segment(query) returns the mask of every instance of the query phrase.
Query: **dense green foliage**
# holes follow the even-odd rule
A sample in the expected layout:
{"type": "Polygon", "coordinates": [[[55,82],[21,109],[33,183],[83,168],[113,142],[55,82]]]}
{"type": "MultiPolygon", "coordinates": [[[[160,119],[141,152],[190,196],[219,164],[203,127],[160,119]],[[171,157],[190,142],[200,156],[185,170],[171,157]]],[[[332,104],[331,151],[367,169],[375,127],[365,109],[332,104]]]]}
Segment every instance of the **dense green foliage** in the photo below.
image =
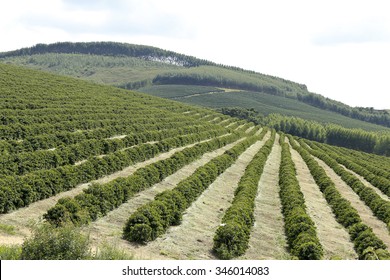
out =
{"type": "Polygon", "coordinates": [[[300,189],[299,183],[296,177],[296,172],[294,163],[291,158],[291,154],[289,146],[286,142],[283,133],[280,138],[280,144],[282,147],[282,153],[279,177],[280,193],[279,191],[282,207],[282,211],[284,218],[284,223],[285,231],[291,254],[299,259],[321,259],[323,255],[323,249],[318,239],[315,225],[306,211],[306,209],[304,197],[300,189]]]}
{"type": "MultiPolygon", "coordinates": [[[[251,230],[255,220],[254,216],[255,200],[259,186],[258,184],[267,159],[272,149],[272,146],[275,140],[275,131],[272,131],[271,138],[265,142],[263,146],[248,165],[238,184],[232,204],[226,211],[222,219],[222,223],[217,230],[214,239],[213,250],[220,259],[230,259],[244,254],[248,246],[251,230]]],[[[261,134],[264,135],[268,131],[264,129],[261,134]]]]}
{"type": "MultiPolygon", "coordinates": [[[[115,172],[137,162],[146,160],[171,149],[225,134],[230,131],[217,124],[227,118],[222,115],[169,101],[105,86],[100,86],[78,80],[67,78],[7,65],[0,64],[0,97],[2,101],[0,105],[0,154],[0,212],[5,213],[11,210],[26,206],[35,201],[53,196],[76,186],[115,172]]],[[[241,124],[232,125],[231,130],[241,124]]]]}
{"type": "Polygon", "coordinates": [[[191,175],[177,184],[177,186],[171,190],[165,191],[157,195],[154,200],[138,208],[129,218],[123,230],[123,236],[126,240],[141,243],[145,243],[155,239],[166,231],[170,226],[180,224],[183,213],[203,192],[221,174],[230,166],[234,163],[240,154],[244,152],[247,148],[258,140],[258,136],[252,136],[235,145],[234,147],[228,150],[223,154],[211,160],[207,163],[199,168],[191,175]]]}
{"type": "MultiPolygon", "coordinates": [[[[386,245],[373,233],[372,229],[363,223],[356,209],[352,207],[350,202],[341,196],[335,185],[328,176],[325,171],[310,154],[311,153],[319,157],[319,154],[308,148],[304,141],[300,141],[300,145],[297,145],[294,139],[290,137],[290,142],[294,149],[298,151],[306,163],[312,175],[336,217],[337,221],[347,229],[354,244],[355,249],[360,259],[390,259],[390,253],[386,249],[386,245]]],[[[331,160],[326,160],[328,156],[326,154],[322,154],[321,158],[325,160],[328,164],[331,164],[331,160]]],[[[333,164],[331,167],[336,165],[333,164]]]]}

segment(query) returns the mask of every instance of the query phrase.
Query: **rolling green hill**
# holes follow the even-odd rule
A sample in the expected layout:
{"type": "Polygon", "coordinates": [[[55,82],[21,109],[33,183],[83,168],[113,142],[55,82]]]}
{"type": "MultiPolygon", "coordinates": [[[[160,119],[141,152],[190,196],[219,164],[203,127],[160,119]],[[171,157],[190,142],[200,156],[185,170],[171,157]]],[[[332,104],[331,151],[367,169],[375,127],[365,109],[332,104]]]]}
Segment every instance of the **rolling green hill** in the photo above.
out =
{"type": "Polygon", "coordinates": [[[323,123],[331,123],[338,124],[347,128],[359,128],[370,131],[375,131],[388,130],[384,127],[354,119],[329,111],[320,109],[298,101],[298,100],[268,94],[261,92],[248,91],[244,90],[238,91],[230,90],[226,91],[220,88],[199,86],[171,85],[157,85],[138,89],[138,91],[191,104],[195,104],[211,108],[238,107],[252,109],[266,116],[270,114],[276,113],[287,116],[293,116],[323,123]]]}
{"type": "MultiPolygon", "coordinates": [[[[114,87],[12,65],[0,64],[0,259],[99,259],[94,253],[103,244],[117,244],[124,254],[109,253],[99,258],[171,259],[360,259],[369,260],[390,259],[390,175],[389,158],[346,149],[294,137],[275,130],[221,114],[213,110],[114,87]],[[36,222],[37,228],[32,234],[29,229],[36,222]]],[[[228,94],[221,88],[186,87],[188,96],[213,92],[228,94]]],[[[186,98],[179,87],[169,91],[173,98],[186,98]]],[[[299,130],[299,120],[282,122],[292,130],[299,130]]]]}
{"type": "MultiPolygon", "coordinates": [[[[341,103],[308,91],[305,85],[275,77],[224,65],[219,65],[212,62],[152,47],[108,42],[97,43],[59,43],[47,45],[42,44],[32,47],[4,53],[0,53],[0,61],[76,77],[100,83],[112,85],[128,89],[138,89],[144,87],[163,85],[209,86],[241,90],[247,92],[238,96],[230,91],[227,95],[218,94],[218,104],[231,107],[239,105],[248,108],[254,108],[263,114],[278,113],[338,124],[343,126],[373,130],[380,130],[378,126],[369,123],[390,127],[390,115],[388,111],[378,111],[371,108],[353,108],[341,103]],[[225,101],[221,101],[222,96],[225,101]]],[[[216,107],[216,98],[204,95],[185,100],[202,106],[216,107]]],[[[157,90],[144,90],[153,94],[165,88],[161,88],[157,90]]]]}

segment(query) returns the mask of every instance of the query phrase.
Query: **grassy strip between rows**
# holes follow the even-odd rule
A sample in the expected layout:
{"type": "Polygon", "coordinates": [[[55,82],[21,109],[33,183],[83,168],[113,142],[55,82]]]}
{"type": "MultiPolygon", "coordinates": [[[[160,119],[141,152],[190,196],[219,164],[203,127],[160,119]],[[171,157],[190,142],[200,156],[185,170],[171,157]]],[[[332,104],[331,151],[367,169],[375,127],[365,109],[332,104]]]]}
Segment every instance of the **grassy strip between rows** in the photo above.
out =
{"type": "Polygon", "coordinates": [[[263,146],[255,156],[246,168],[244,175],[241,178],[238,184],[232,204],[225,213],[220,226],[217,230],[214,239],[213,250],[220,259],[230,259],[244,254],[248,247],[251,229],[254,223],[255,219],[253,214],[255,206],[255,200],[258,190],[260,178],[263,172],[263,168],[272,149],[272,146],[275,140],[275,132],[273,129],[271,137],[263,146]]]}
{"type": "MultiPolygon", "coordinates": [[[[211,160],[206,164],[200,167],[191,175],[179,183],[174,189],[162,192],[156,196],[154,200],[138,208],[129,218],[123,230],[123,238],[129,241],[141,243],[145,243],[154,240],[165,232],[170,226],[177,225],[181,223],[183,213],[208,187],[221,174],[237,160],[238,156],[244,152],[250,146],[259,140],[259,136],[252,136],[243,141],[227,151],[222,155],[211,160]]],[[[265,128],[260,136],[264,137],[266,130],[265,128]]]]}
{"type": "Polygon", "coordinates": [[[64,198],[59,200],[55,206],[50,209],[44,216],[47,221],[56,226],[61,226],[68,223],[72,223],[76,226],[86,224],[99,218],[128,201],[128,199],[137,193],[152,186],[191,162],[196,160],[198,157],[207,152],[213,151],[239,139],[240,134],[231,134],[226,136],[197,144],[176,153],[169,158],[161,160],[139,169],[130,176],[118,178],[106,184],[93,184],[81,194],[78,195],[73,198],[64,198]]]}
{"type": "Polygon", "coordinates": [[[284,141],[285,137],[283,133],[280,138],[280,144],[282,148],[282,153],[279,178],[280,191],[280,195],[285,226],[285,232],[289,246],[291,255],[299,259],[307,260],[316,259],[321,259],[323,255],[323,249],[317,236],[315,224],[307,213],[303,194],[300,189],[299,183],[296,177],[296,171],[294,163],[291,157],[290,146],[284,141]]]}
{"type": "MultiPolygon", "coordinates": [[[[377,218],[384,222],[390,231],[390,201],[386,200],[382,198],[376,193],[374,189],[366,186],[354,175],[341,166],[335,159],[338,155],[328,150],[326,152],[322,151],[315,145],[313,145],[310,153],[322,160],[330,167],[334,170],[336,174],[340,176],[343,181],[349,186],[372,211],[377,218]]],[[[302,140],[300,143],[304,143],[302,140]]]]}
{"type": "Polygon", "coordinates": [[[373,233],[372,229],[363,223],[356,209],[352,207],[350,202],[341,196],[335,185],[327,175],[325,171],[310,154],[307,145],[300,141],[301,146],[298,146],[291,136],[290,138],[290,142],[295,150],[297,150],[306,163],[313,177],[331,208],[336,218],[337,222],[344,226],[347,230],[354,245],[354,247],[360,259],[370,260],[371,259],[390,259],[390,254],[386,249],[386,245],[373,233]]]}
{"type": "Polygon", "coordinates": [[[53,196],[61,192],[69,190],[73,188],[79,184],[91,181],[120,170],[137,162],[141,162],[154,157],[159,153],[168,151],[175,147],[179,147],[202,140],[214,137],[222,133],[207,132],[169,138],[154,144],[143,144],[124,150],[109,154],[102,158],[92,157],[86,162],[79,165],[69,165],[63,166],[53,169],[36,171],[23,176],[11,176],[0,178],[0,213],[6,213],[11,210],[26,206],[33,202],[53,196]]]}
{"type": "Polygon", "coordinates": [[[381,192],[390,197],[390,180],[385,177],[389,175],[388,173],[380,168],[374,167],[369,164],[365,164],[364,161],[359,159],[355,160],[350,156],[340,152],[335,149],[331,149],[326,145],[312,143],[311,145],[317,150],[321,150],[330,156],[338,162],[338,163],[343,165],[347,168],[355,172],[363,177],[375,187],[381,190],[381,192]]]}

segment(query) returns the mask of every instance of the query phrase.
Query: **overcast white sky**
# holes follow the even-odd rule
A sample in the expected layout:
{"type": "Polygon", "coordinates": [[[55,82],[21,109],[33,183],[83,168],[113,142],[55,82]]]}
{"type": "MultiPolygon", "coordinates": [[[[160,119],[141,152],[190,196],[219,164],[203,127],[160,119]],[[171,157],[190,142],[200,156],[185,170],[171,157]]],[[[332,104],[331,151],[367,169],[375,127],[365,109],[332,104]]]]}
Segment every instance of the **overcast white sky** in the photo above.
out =
{"type": "Polygon", "coordinates": [[[390,2],[385,0],[350,1],[344,0],[311,1],[307,0],[224,0],[163,0],[14,0],[2,2],[0,12],[0,51],[7,51],[42,43],[51,43],[63,41],[115,41],[149,45],[171,50],[220,63],[244,68],[306,84],[309,90],[354,106],[374,107],[378,109],[390,108],[390,2]]]}

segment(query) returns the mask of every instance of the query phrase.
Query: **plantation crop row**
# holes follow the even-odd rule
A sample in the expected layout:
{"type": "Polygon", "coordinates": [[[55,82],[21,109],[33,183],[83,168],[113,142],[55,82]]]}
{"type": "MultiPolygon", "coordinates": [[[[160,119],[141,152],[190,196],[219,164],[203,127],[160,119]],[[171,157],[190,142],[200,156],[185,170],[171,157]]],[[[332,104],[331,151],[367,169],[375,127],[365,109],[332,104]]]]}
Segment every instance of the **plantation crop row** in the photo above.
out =
{"type": "Polygon", "coordinates": [[[296,172],[294,163],[292,160],[289,145],[285,141],[285,136],[282,134],[280,138],[280,144],[282,148],[282,154],[279,177],[280,193],[280,197],[282,205],[282,212],[284,217],[285,231],[291,254],[299,259],[321,259],[323,255],[323,249],[318,239],[314,223],[310,217],[306,212],[305,200],[300,188],[299,183],[296,177],[296,172]]]}
{"type": "Polygon", "coordinates": [[[159,131],[163,131],[167,130],[178,129],[178,134],[186,134],[191,132],[198,127],[202,127],[205,129],[211,129],[216,126],[209,124],[196,124],[188,126],[182,123],[175,123],[175,126],[170,125],[169,127],[165,128],[161,126],[143,126],[142,129],[135,130],[133,126],[123,125],[115,126],[111,126],[107,128],[101,128],[92,130],[71,132],[56,132],[52,134],[43,134],[25,138],[21,141],[12,140],[6,141],[0,141],[0,152],[4,154],[12,154],[24,152],[30,152],[38,150],[55,148],[66,145],[76,144],[86,140],[99,140],[109,138],[119,134],[122,135],[134,135],[135,138],[142,138],[144,134],[146,138],[156,137],[153,135],[159,131]]]}
{"type": "Polygon", "coordinates": [[[193,120],[189,120],[188,117],[175,117],[173,118],[166,119],[162,122],[156,118],[153,123],[141,124],[135,123],[133,118],[125,119],[125,118],[112,121],[96,120],[98,121],[88,121],[66,122],[54,124],[46,124],[46,123],[24,126],[20,124],[13,124],[5,126],[0,126],[0,140],[21,140],[25,138],[42,134],[51,134],[61,132],[73,132],[79,130],[90,130],[102,128],[107,128],[113,126],[120,126],[125,127],[128,129],[132,128],[133,131],[145,131],[151,129],[153,130],[157,128],[173,128],[178,125],[192,125],[197,122],[193,120]]]}
{"type": "MultiPolygon", "coordinates": [[[[352,207],[350,202],[341,196],[335,185],[327,175],[325,171],[310,154],[311,153],[317,157],[319,153],[309,149],[303,141],[300,141],[300,145],[296,144],[294,139],[290,136],[290,142],[294,149],[298,151],[306,163],[313,177],[331,208],[335,216],[337,221],[347,229],[354,244],[355,249],[360,259],[386,259],[390,258],[390,253],[386,249],[386,245],[371,231],[373,230],[363,223],[356,209],[352,207]]],[[[327,157],[324,153],[322,159],[327,157]]],[[[330,163],[330,161],[325,162],[330,163]]]]}
{"type": "Polygon", "coordinates": [[[26,206],[35,201],[52,196],[56,194],[70,189],[81,183],[85,183],[103,176],[120,170],[136,162],[142,161],[155,156],[159,153],[167,151],[174,147],[178,147],[216,136],[213,132],[204,132],[206,133],[191,134],[187,136],[179,136],[166,139],[154,144],[143,144],[124,150],[120,150],[116,152],[109,154],[102,158],[91,158],[86,162],[79,165],[67,165],[52,169],[35,171],[23,176],[4,177],[0,181],[0,212],[5,213],[11,210],[26,206]]]}
{"type": "MultiPolygon", "coordinates": [[[[74,164],[91,156],[104,155],[125,149],[133,146],[151,141],[161,141],[164,146],[164,139],[175,136],[179,134],[180,129],[169,129],[171,130],[155,131],[152,133],[144,133],[129,135],[120,139],[87,140],[79,143],[67,146],[62,146],[55,150],[47,150],[23,153],[12,155],[4,155],[0,163],[0,175],[22,175],[37,170],[56,168],[61,166],[74,164]]],[[[203,135],[207,134],[210,137],[215,137],[223,134],[226,130],[222,128],[217,130],[209,130],[203,127],[198,126],[196,127],[187,127],[187,131],[191,131],[194,133],[185,135],[178,137],[199,136],[201,140],[203,135]],[[204,132],[198,132],[200,128],[204,132]]]]}
{"type": "MultiPolygon", "coordinates": [[[[369,165],[370,166],[374,166],[383,171],[387,173],[388,174],[390,173],[390,158],[373,154],[372,154],[350,150],[344,148],[338,147],[335,148],[341,153],[349,156],[355,160],[360,164],[363,166],[369,165]]],[[[386,178],[390,179],[389,175],[385,175],[386,178]]]]}
{"type": "Polygon", "coordinates": [[[161,181],[167,176],[172,174],[185,165],[193,161],[201,155],[207,152],[212,151],[236,140],[240,137],[238,134],[233,134],[220,138],[216,138],[207,142],[199,143],[194,146],[175,153],[174,155],[167,159],[156,162],[138,170],[133,174],[125,178],[119,178],[113,181],[103,185],[94,184],[81,194],[71,199],[62,199],[58,201],[57,205],[49,209],[45,217],[49,222],[58,226],[68,222],[78,225],[84,224],[97,219],[99,216],[103,216],[109,211],[117,207],[128,200],[130,196],[161,181]]]}
{"type": "MultiPolygon", "coordinates": [[[[246,168],[245,173],[241,178],[235,191],[235,195],[231,207],[227,209],[222,220],[222,225],[218,228],[214,237],[214,242],[213,249],[219,258],[224,259],[230,259],[242,255],[248,247],[248,245],[252,227],[255,221],[254,215],[253,214],[255,206],[255,200],[259,186],[258,186],[260,178],[262,174],[265,163],[271,151],[275,138],[275,131],[272,131],[271,137],[258,152],[246,168]]],[[[260,138],[263,138],[267,130],[263,128],[260,138]]]]}
{"type": "Polygon", "coordinates": [[[364,185],[358,178],[348,171],[341,166],[339,164],[334,158],[337,158],[337,154],[333,152],[329,151],[324,152],[317,148],[313,145],[310,151],[313,155],[321,159],[339,175],[345,183],[349,185],[351,188],[360,198],[372,211],[374,215],[384,222],[390,231],[390,201],[382,199],[373,189],[364,185]]]}
{"type": "Polygon", "coordinates": [[[224,154],[213,159],[203,166],[199,168],[191,175],[179,183],[174,189],[158,194],[153,201],[137,209],[137,211],[131,215],[126,224],[123,231],[123,235],[126,240],[143,243],[153,240],[164,233],[171,226],[180,224],[183,213],[203,192],[212,182],[230,166],[234,163],[240,154],[244,152],[247,148],[258,140],[258,136],[252,136],[243,141],[224,153],[224,154]]]}
{"type": "Polygon", "coordinates": [[[380,168],[380,164],[386,166],[386,163],[384,162],[375,161],[376,165],[377,166],[373,166],[371,162],[369,163],[365,163],[365,159],[357,159],[352,157],[348,154],[343,153],[338,149],[332,149],[325,145],[318,145],[313,143],[311,145],[327,153],[340,164],[362,176],[369,182],[374,186],[381,190],[385,194],[390,198],[390,173],[380,168]]]}

